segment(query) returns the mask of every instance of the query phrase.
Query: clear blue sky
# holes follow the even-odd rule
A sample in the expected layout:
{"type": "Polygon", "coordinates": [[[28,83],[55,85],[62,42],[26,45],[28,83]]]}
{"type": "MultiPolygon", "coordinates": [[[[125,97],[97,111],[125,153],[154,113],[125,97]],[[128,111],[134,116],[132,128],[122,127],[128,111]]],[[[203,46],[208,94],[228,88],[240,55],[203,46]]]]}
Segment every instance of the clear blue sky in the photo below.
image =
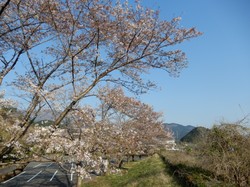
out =
{"type": "Polygon", "coordinates": [[[181,25],[185,27],[190,27],[194,26],[204,34],[197,38],[186,42],[179,47],[186,53],[189,63],[189,67],[182,71],[179,78],[171,78],[166,73],[157,71],[151,74],[152,78],[156,81],[161,88],[161,90],[151,92],[141,97],[143,101],[154,106],[155,109],[164,113],[164,120],[167,122],[174,122],[186,125],[202,126],[211,127],[212,125],[221,121],[232,122],[239,120],[250,113],[250,0],[143,0],[143,4],[152,8],[160,9],[161,19],[168,19],[178,16],[182,17],[181,25]]]}

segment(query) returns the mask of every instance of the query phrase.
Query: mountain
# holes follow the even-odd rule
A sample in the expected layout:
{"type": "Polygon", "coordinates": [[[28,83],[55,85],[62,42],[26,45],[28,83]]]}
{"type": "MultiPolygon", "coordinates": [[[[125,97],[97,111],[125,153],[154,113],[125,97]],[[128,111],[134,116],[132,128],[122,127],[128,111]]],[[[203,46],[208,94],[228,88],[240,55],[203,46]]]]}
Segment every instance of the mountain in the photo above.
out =
{"type": "Polygon", "coordinates": [[[196,127],[183,137],[182,137],[180,141],[190,143],[196,143],[203,139],[209,132],[210,130],[204,127],[196,127]]]}
{"type": "Polygon", "coordinates": [[[192,130],[196,127],[190,125],[186,126],[180,124],[174,123],[165,123],[163,124],[165,129],[165,130],[169,130],[173,132],[174,134],[175,140],[177,140],[178,141],[192,130]]]}
{"type": "Polygon", "coordinates": [[[48,109],[45,109],[41,110],[38,114],[38,116],[37,116],[35,121],[46,121],[44,120],[54,121],[55,119],[55,118],[54,114],[57,115],[58,115],[59,112],[54,111],[54,113],[50,110],[48,109]]]}

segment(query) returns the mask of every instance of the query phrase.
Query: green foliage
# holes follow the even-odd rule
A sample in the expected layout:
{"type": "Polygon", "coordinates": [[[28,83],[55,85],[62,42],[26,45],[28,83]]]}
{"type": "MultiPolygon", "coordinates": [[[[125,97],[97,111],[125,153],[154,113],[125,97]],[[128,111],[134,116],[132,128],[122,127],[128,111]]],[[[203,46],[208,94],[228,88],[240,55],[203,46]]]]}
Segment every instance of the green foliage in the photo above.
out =
{"type": "Polygon", "coordinates": [[[204,139],[209,132],[210,130],[206,128],[202,127],[199,127],[195,128],[192,130],[182,138],[181,139],[182,142],[193,143],[197,143],[201,141],[203,140],[201,139],[204,139]]]}

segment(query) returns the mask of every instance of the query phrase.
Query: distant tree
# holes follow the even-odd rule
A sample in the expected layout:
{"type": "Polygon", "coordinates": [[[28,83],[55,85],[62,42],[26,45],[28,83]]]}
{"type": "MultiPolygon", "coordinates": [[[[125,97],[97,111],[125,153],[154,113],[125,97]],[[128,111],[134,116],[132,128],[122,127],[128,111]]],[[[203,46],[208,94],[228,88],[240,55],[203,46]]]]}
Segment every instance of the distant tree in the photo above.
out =
{"type": "Polygon", "coordinates": [[[238,186],[246,187],[250,185],[250,156],[250,129],[242,126],[238,124],[223,124],[219,126],[214,126],[203,143],[200,148],[202,151],[202,165],[208,169],[215,172],[217,177],[225,180],[225,181],[238,186]]]}

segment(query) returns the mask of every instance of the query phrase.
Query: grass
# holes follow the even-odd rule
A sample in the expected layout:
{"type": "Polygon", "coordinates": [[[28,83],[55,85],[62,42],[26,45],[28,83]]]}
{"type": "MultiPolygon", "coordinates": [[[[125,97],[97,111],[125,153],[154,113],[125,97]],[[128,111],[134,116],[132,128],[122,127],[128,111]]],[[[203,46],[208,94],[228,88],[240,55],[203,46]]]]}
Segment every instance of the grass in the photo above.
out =
{"type": "Polygon", "coordinates": [[[105,176],[97,177],[91,181],[83,184],[83,187],[139,187],[150,187],[154,186],[159,187],[179,187],[178,183],[166,172],[166,166],[164,162],[161,158],[160,156],[156,155],[137,162],[131,162],[123,166],[128,170],[122,174],[110,175],[105,176]]]}

